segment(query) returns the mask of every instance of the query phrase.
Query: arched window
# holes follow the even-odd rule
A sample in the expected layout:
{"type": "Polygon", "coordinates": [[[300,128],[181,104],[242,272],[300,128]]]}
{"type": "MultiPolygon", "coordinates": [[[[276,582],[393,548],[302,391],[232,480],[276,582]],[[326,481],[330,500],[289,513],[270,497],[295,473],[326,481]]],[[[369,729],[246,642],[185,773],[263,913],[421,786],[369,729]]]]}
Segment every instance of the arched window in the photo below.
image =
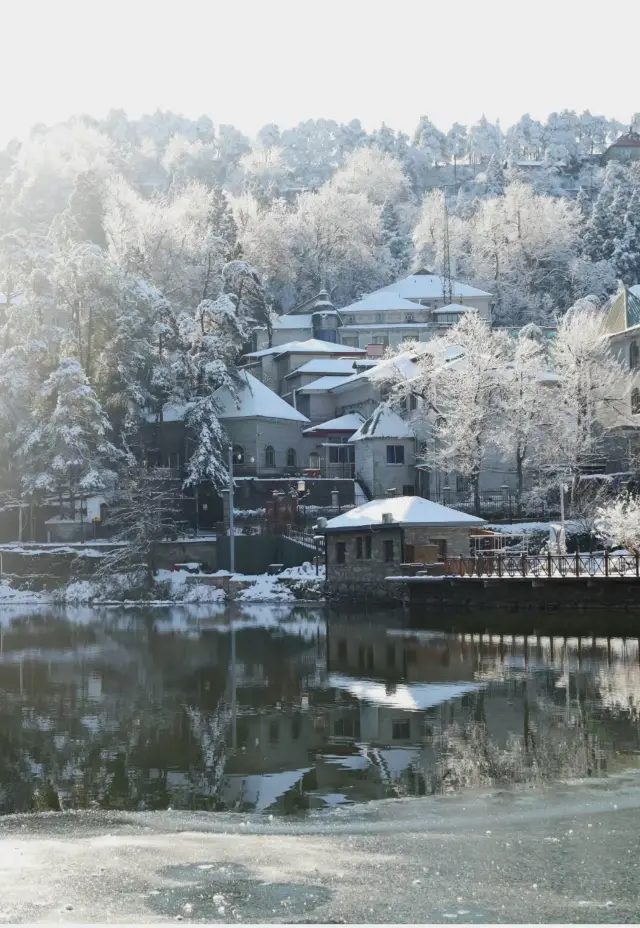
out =
{"type": "Polygon", "coordinates": [[[296,468],[296,451],[292,448],[288,448],[286,457],[287,463],[287,467],[292,468],[296,468]]]}
{"type": "Polygon", "coordinates": [[[239,445],[234,445],[232,453],[233,455],[233,461],[234,465],[239,466],[244,465],[245,461],[245,452],[243,447],[239,445]]]}
{"type": "Polygon", "coordinates": [[[265,447],[265,466],[271,468],[275,467],[275,451],[273,447],[269,445],[265,447]]]}
{"type": "Polygon", "coordinates": [[[637,342],[633,340],[629,347],[629,363],[630,369],[635,370],[640,366],[640,353],[637,342]]]}
{"type": "Polygon", "coordinates": [[[636,415],[640,414],[640,389],[634,388],[631,393],[631,410],[632,414],[636,415]]]}

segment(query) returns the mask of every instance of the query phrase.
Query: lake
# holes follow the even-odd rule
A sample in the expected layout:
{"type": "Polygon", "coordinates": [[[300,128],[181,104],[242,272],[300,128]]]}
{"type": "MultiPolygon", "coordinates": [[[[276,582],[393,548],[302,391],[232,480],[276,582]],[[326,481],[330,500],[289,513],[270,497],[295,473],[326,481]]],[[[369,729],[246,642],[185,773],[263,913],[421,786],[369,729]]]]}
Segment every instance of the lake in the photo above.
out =
{"type": "Polygon", "coordinates": [[[234,607],[6,609],[0,617],[0,814],[64,809],[252,811],[274,815],[329,809],[391,797],[451,795],[487,786],[514,789],[628,773],[637,768],[640,756],[640,653],[637,639],[495,636],[437,631],[401,612],[359,613],[352,608],[250,604],[234,607]]]}

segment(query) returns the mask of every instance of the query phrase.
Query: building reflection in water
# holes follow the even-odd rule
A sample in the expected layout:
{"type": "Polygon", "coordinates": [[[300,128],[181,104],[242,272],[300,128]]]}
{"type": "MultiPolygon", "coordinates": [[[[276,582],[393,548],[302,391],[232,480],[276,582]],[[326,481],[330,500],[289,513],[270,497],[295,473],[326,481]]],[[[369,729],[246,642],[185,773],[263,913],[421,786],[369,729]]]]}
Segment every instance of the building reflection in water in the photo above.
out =
{"type": "Polygon", "coordinates": [[[538,783],[567,778],[607,775],[636,765],[640,745],[637,709],[640,692],[640,657],[637,640],[471,636],[388,628],[384,620],[326,615],[319,607],[249,606],[226,611],[203,607],[140,611],[82,610],[4,615],[0,621],[0,812],[82,807],[121,809],[181,808],[291,813],[394,796],[433,794],[480,786],[538,783]]]}

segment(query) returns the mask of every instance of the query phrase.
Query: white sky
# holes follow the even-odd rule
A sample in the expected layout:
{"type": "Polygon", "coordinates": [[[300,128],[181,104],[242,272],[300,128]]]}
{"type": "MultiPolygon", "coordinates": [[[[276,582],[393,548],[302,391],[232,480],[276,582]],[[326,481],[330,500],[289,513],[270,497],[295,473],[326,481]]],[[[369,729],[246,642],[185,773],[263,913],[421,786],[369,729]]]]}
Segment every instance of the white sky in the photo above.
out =
{"type": "Polygon", "coordinates": [[[157,0],[1,0],[0,9],[3,84],[0,99],[0,142],[25,133],[36,122],[52,123],[82,112],[103,117],[110,108],[124,108],[132,118],[161,107],[195,117],[205,112],[217,123],[231,123],[249,135],[271,120],[284,128],[306,118],[360,119],[368,130],[385,123],[411,133],[423,112],[444,130],[454,121],[471,124],[483,114],[506,127],[528,110],[536,119],[566,107],[628,120],[640,107],[639,55],[640,7],[638,0],[536,0],[527,4],[497,0],[237,0],[184,0],[168,3],[157,0]]]}

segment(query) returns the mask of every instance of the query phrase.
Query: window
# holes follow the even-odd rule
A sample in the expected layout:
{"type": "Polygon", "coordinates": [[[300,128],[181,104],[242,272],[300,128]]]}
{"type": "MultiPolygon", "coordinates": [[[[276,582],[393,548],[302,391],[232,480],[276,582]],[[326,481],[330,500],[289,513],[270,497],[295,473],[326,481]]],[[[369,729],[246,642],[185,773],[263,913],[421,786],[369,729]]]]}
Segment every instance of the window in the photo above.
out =
{"type": "Polygon", "coordinates": [[[417,406],[417,399],[414,394],[410,394],[407,399],[406,407],[409,412],[416,410],[417,406]]]}
{"type": "Polygon", "coordinates": [[[354,446],[345,443],[334,447],[329,447],[329,463],[333,464],[354,463],[355,461],[355,450],[354,446]]]}
{"type": "Polygon", "coordinates": [[[396,720],[392,721],[392,740],[409,740],[411,736],[410,731],[410,723],[408,719],[401,720],[396,720]]]}
{"type": "Polygon", "coordinates": [[[353,720],[348,718],[336,719],[334,726],[334,735],[338,737],[354,737],[354,729],[353,720]]]}
{"type": "Polygon", "coordinates": [[[342,343],[345,347],[358,348],[359,346],[359,337],[342,337],[342,343]]]}
{"type": "Polygon", "coordinates": [[[370,535],[366,535],[365,538],[365,559],[372,559],[372,539],[370,535]]]}
{"type": "Polygon", "coordinates": [[[637,342],[633,341],[630,345],[629,350],[629,363],[630,369],[635,370],[640,366],[640,351],[637,342]]]}
{"type": "Polygon", "coordinates": [[[286,457],[287,461],[287,467],[294,468],[296,467],[296,451],[292,448],[288,448],[286,457]]]}
{"type": "Polygon", "coordinates": [[[234,445],[232,453],[234,465],[244,465],[245,461],[245,452],[243,447],[239,445],[234,445]]]}
{"type": "Polygon", "coordinates": [[[362,537],[356,537],[356,559],[362,559],[363,555],[363,541],[362,537]]]}
{"type": "Polygon", "coordinates": [[[275,451],[272,446],[268,445],[265,449],[265,466],[271,468],[275,467],[275,451]]]}
{"type": "Polygon", "coordinates": [[[413,313],[409,313],[405,315],[405,322],[409,323],[413,323],[415,322],[414,315],[413,313]]]}
{"type": "Polygon", "coordinates": [[[631,410],[632,414],[636,415],[640,414],[640,390],[637,388],[633,388],[631,395],[631,410]]]}
{"type": "Polygon", "coordinates": [[[405,462],[405,449],[403,445],[388,445],[386,449],[387,459],[387,464],[398,465],[403,465],[405,462]]]}
{"type": "Polygon", "coordinates": [[[438,550],[438,557],[439,561],[444,561],[447,556],[447,539],[431,539],[431,544],[437,546],[438,550]]]}
{"type": "Polygon", "coordinates": [[[337,542],[335,546],[336,558],[336,564],[345,564],[346,560],[346,542],[337,542]]]}
{"type": "Polygon", "coordinates": [[[345,318],[345,324],[351,325],[355,323],[355,317],[352,315],[347,315],[345,318]]]}
{"type": "Polygon", "coordinates": [[[467,489],[467,482],[466,478],[460,476],[456,476],[456,493],[464,493],[467,489]]]}
{"type": "Polygon", "coordinates": [[[375,323],[383,323],[384,319],[383,314],[379,313],[375,313],[375,323]]]}
{"type": "Polygon", "coordinates": [[[320,469],[320,458],[319,454],[315,453],[311,453],[309,457],[309,469],[320,469]]]}
{"type": "Polygon", "coordinates": [[[372,344],[376,345],[380,345],[388,348],[389,343],[389,339],[387,335],[383,335],[379,334],[372,337],[372,344]]]}
{"type": "Polygon", "coordinates": [[[384,555],[384,559],[386,563],[391,563],[394,559],[394,541],[391,539],[384,541],[383,545],[384,555]]]}
{"type": "Polygon", "coordinates": [[[415,487],[412,485],[403,485],[402,495],[405,496],[411,496],[415,495],[415,487]]]}

